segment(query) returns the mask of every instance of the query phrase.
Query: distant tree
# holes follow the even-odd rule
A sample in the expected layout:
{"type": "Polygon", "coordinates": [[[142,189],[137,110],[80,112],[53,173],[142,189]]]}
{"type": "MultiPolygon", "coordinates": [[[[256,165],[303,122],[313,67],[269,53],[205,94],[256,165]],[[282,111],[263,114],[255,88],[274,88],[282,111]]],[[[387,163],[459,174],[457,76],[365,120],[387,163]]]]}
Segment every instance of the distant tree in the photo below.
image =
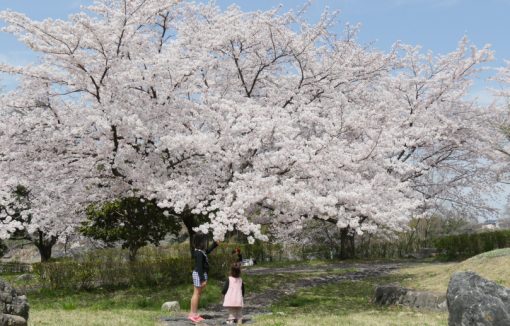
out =
{"type": "Polygon", "coordinates": [[[87,210],[87,220],[83,222],[80,231],[85,236],[111,244],[117,242],[121,242],[123,248],[129,249],[129,260],[134,261],[137,253],[140,248],[150,243],[157,245],[169,232],[177,236],[181,228],[177,219],[166,211],[158,207],[154,201],[148,201],[142,198],[134,197],[128,197],[97,205],[90,205],[87,210]]]}

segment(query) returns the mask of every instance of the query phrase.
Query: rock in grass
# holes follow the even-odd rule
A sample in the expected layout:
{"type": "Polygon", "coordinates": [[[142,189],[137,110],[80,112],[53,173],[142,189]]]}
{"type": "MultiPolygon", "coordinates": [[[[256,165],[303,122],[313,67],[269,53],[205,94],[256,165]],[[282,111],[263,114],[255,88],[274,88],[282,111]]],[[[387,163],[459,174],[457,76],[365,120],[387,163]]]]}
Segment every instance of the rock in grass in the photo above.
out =
{"type": "Polygon", "coordinates": [[[444,293],[438,293],[423,291],[408,290],[403,299],[401,303],[402,305],[418,309],[432,310],[439,311],[446,311],[446,297],[444,293]]]}
{"type": "Polygon", "coordinates": [[[397,283],[384,285],[376,287],[373,299],[373,303],[381,305],[402,305],[418,309],[442,311],[446,311],[446,299],[444,294],[424,291],[418,291],[402,287],[397,283]]]}
{"type": "Polygon", "coordinates": [[[7,314],[0,314],[0,326],[27,326],[27,322],[26,319],[20,316],[7,314]]]}
{"type": "MultiPolygon", "coordinates": [[[[4,316],[16,315],[22,317],[25,321],[25,325],[28,319],[29,315],[29,307],[26,296],[22,295],[18,295],[15,289],[6,282],[0,279],[0,313],[4,316]]],[[[0,325],[11,325],[7,323],[4,324],[0,323],[0,325]]],[[[12,325],[18,325],[17,323],[12,325]]]]}
{"type": "Polygon", "coordinates": [[[453,274],[448,285],[447,296],[447,302],[449,314],[449,326],[465,326],[469,325],[486,326],[506,326],[510,325],[510,290],[483,278],[472,272],[458,272],[453,274]]]}
{"type": "Polygon", "coordinates": [[[160,308],[164,311],[179,311],[180,309],[180,307],[179,302],[175,301],[169,301],[171,302],[167,302],[163,303],[162,308],[160,308]]]}
{"type": "Polygon", "coordinates": [[[397,284],[388,284],[386,285],[377,286],[375,290],[373,301],[375,304],[384,305],[390,305],[401,304],[405,295],[408,291],[408,289],[404,288],[397,284]]]}

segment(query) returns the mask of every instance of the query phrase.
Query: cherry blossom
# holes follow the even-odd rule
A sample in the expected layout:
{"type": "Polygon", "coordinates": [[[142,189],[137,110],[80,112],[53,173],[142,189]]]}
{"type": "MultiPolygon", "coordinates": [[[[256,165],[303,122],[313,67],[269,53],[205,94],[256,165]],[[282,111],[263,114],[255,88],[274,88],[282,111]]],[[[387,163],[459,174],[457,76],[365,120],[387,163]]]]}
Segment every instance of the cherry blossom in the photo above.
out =
{"type": "MultiPolygon", "coordinates": [[[[464,39],[455,52],[440,56],[422,53],[418,48],[397,44],[387,53],[357,43],[355,29],[348,28],[340,37],[331,31],[337,16],[326,12],[316,24],[310,24],[298,13],[279,13],[279,9],[247,13],[234,6],[222,11],[212,4],[194,4],[163,0],[102,0],[65,20],[33,21],[22,14],[6,11],[0,13],[8,31],[41,56],[36,64],[16,68],[2,63],[0,71],[19,76],[21,82],[17,90],[3,97],[2,106],[9,111],[6,132],[2,133],[2,178],[32,188],[34,220],[29,228],[36,229],[47,225],[49,234],[82,218],[78,212],[89,202],[137,194],[154,200],[174,214],[204,216],[210,220],[197,228],[219,239],[235,228],[254,238],[264,239],[262,223],[294,228],[308,220],[319,219],[358,233],[403,229],[409,218],[447,206],[478,214],[492,211],[480,194],[494,185],[496,174],[489,166],[495,158],[487,144],[492,141],[491,111],[467,99],[472,76],[493,57],[490,48],[477,49],[464,39]]],[[[10,229],[20,227],[6,220],[10,229]]]]}

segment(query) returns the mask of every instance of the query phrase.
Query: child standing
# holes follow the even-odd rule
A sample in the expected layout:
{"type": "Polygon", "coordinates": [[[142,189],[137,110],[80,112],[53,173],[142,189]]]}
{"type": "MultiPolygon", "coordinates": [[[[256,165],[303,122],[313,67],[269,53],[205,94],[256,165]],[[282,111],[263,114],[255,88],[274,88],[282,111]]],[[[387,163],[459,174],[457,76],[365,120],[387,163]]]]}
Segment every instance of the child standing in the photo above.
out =
{"type": "Polygon", "coordinates": [[[218,246],[219,242],[214,242],[210,247],[206,249],[207,241],[206,235],[202,234],[195,234],[193,238],[193,243],[194,249],[192,252],[192,257],[194,261],[194,267],[192,273],[192,278],[194,287],[194,291],[191,299],[189,319],[193,322],[199,322],[205,320],[197,312],[202,292],[207,284],[209,267],[208,254],[210,253],[218,246]]]}
{"type": "Polygon", "coordinates": [[[236,255],[234,257],[235,262],[238,262],[242,264],[243,259],[240,248],[238,247],[232,251],[232,255],[236,255]]]}
{"type": "Polygon", "coordinates": [[[238,325],[242,323],[242,308],[244,304],[243,300],[244,294],[244,285],[241,277],[240,276],[241,272],[241,268],[239,263],[233,263],[230,270],[230,275],[225,283],[223,288],[222,293],[225,296],[223,306],[227,308],[229,315],[227,320],[227,324],[233,324],[237,322],[238,325]]]}

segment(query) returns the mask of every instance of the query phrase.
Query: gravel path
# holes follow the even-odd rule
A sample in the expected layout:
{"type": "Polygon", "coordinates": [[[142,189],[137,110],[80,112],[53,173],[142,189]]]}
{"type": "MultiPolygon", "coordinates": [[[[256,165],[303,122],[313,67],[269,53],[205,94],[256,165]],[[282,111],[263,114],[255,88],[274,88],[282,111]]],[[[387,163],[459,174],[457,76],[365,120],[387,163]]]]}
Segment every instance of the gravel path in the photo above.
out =
{"type": "MultiPolygon", "coordinates": [[[[246,296],[244,301],[245,305],[243,309],[243,313],[245,317],[244,324],[251,324],[253,316],[260,314],[270,313],[269,308],[271,304],[286,296],[290,295],[303,288],[312,287],[346,281],[353,281],[386,275],[393,270],[399,269],[410,264],[396,263],[370,264],[354,264],[341,263],[325,266],[310,266],[271,268],[262,268],[256,267],[245,271],[244,274],[249,275],[261,275],[287,273],[336,272],[347,270],[356,270],[336,275],[314,276],[307,277],[291,281],[285,289],[279,288],[270,289],[260,293],[253,293],[246,296]]],[[[206,319],[199,325],[225,325],[226,311],[220,304],[214,304],[199,312],[206,319]]],[[[163,318],[160,325],[167,326],[189,326],[194,324],[185,318],[187,313],[181,316],[163,318]]]]}

